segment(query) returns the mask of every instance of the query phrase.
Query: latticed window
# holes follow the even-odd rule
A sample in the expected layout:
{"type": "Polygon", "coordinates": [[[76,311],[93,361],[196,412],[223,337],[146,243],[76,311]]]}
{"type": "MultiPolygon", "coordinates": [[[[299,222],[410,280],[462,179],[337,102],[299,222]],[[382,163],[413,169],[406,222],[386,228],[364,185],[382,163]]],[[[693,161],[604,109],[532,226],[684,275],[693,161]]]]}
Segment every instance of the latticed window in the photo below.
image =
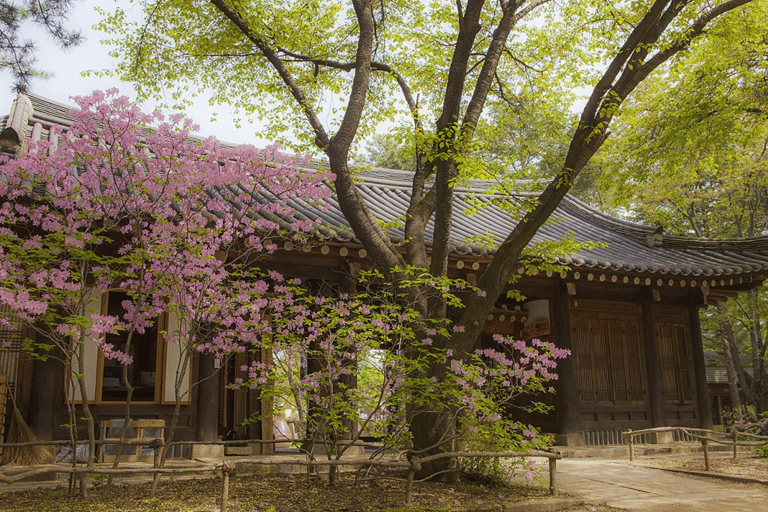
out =
{"type": "Polygon", "coordinates": [[[657,337],[661,361],[663,389],[665,402],[677,402],[682,403],[693,402],[693,382],[689,347],[687,342],[686,329],[684,325],[668,323],[657,324],[657,337]]]}
{"type": "Polygon", "coordinates": [[[580,400],[584,402],[600,403],[644,403],[642,362],[640,342],[640,330],[637,321],[610,319],[572,318],[572,345],[578,368],[580,400]]]}

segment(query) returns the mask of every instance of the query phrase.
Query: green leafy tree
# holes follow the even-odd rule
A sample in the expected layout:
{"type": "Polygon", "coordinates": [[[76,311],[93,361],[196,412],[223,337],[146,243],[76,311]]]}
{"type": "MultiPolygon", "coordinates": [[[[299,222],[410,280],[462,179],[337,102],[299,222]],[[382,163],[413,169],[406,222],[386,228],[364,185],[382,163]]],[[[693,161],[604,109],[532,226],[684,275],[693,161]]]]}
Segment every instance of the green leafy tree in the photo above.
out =
{"type": "MultiPolygon", "coordinates": [[[[651,73],[683,51],[728,13],[750,9],[750,0],[703,1],[581,2],[556,3],[545,0],[521,0],[446,2],[352,0],[347,2],[317,0],[294,2],[212,0],[208,3],[143,0],[144,19],[134,24],[121,9],[105,14],[100,28],[113,35],[114,54],[121,59],[117,74],[137,84],[139,95],[160,97],[166,84],[172,84],[171,97],[178,102],[206,89],[214,102],[230,103],[247,116],[259,115],[275,135],[287,130],[299,141],[324,153],[335,176],[334,185],[342,211],[366,250],[393,284],[406,279],[401,269],[418,268],[438,277],[447,275],[455,184],[471,177],[489,178],[486,165],[476,159],[477,128],[490,104],[545,84],[569,90],[575,85],[589,84],[590,91],[563,157],[531,201],[521,205],[502,204],[521,220],[504,240],[494,240],[495,256],[477,281],[482,293],[467,296],[456,323],[461,329],[435,339],[434,346],[468,358],[490,309],[520,266],[536,264],[529,242],[572,187],[576,178],[605,140],[610,124],[624,101],[651,73]],[[405,221],[405,252],[394,246],[356,189],[350,157],[358,144],[385,120],[406,126],[418,155],[405,221]],[[429,222],[433,234],[428,245],[425,233],[429,222]]],[[[416,448],[429,448],[455,428],[453,411],[445,409],[410,419],[416,448]]],[[[444,298],[424,286],[410,289],[409,301],[424,319],[447,318],[449,308],[444,298]]],[[[447,369],[438,364],[425,370],[426,376],[444,381],[447,369]]],[[[442,471],[444,464],[424,465],[421,477],[442,471]]],[[[514,184],[505,181],[499,185],[508,191],[514,184]]]]}
{"type": "Polygon", "coordinates": [[[10,70],[14,77],[16,90],[22,92],[26,90],[34,77],[45,76],[44,72],[36,68],[34,55],[37,50],[36,42],[22,37],[23,28],[30,25],[37,25],[42,27],[48,32],[55,42],[65,49],[75,46],[81,42],[82,38],[80,32],[67,30],[64,25],[67,20],[67,15],[73,4],[72,0],[24,0],[20,2],[5,0],[0,2],[0,70],[10,70]]]}
{"type": "Polygon", "coordinates": [[[366,147],[368,153],[362,158],[362,163],[368,164],[375,167],[413,171],[416,167],[416,161],[417,153],[416,148],[410,145],[403,144],[402,139],[393,134],[383,134],[377,133],[372,136],[366,147]]]}
{"type": "MultiPolygon", "coordinates": [[[[707,237],[751,237],[765,235],[768,230],[768,82],[768,27],[765,3],[740,12],[712,29],[709,38],[698,43],[681,59],[644,84],[627,106],[601,156],[602,180],[617,210],[628,211],[635,219],[663,226],[666,232],[707,237]]],[[[704,316],[705,335],[712,349],[723,353],[731,383],[733,404],[739,404],[737,381],[757,414],[768,408],[768,378],[765,360],[768,336],[768,304],[765,290],[759,289],[733,299],[704,316]]]]}

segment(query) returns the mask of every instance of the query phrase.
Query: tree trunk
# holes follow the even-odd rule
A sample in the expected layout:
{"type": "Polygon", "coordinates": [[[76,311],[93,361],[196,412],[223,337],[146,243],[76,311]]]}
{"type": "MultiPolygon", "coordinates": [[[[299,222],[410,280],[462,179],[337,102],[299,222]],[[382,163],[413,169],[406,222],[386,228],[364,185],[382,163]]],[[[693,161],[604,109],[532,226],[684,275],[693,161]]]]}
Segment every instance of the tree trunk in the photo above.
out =
{"type": "MultiPolygon", "coordinates": [[[[456,415],[449,411],[427,411],[419,412],[411,418],[410,427],[413,437],[414,449],[418,451],[424,450],[426,454],[431,454],[449,451],[456,451],[456,415]]],[[[455,460],[446,458],[424,463],[420,471],[414,476],[418,479],[422,479],[434,477],[449,483],[457,481],[460,473],[454,466],[455,460]]]]}
{"type": "MultiPolygon", "coordinates": [[[[741,362],[736,344],[732,324],[725,318],[722,319],[722,327],[725,337],[725,341],[729,347],[730,359],[743,392],[748,402],[756,406],[757,397],[753,389],[754,381],[746,372],[741,362]]],[[[721,312],[724,310],[721,307],[721,312]]]]}
{"type": "MultiPolygon", "coordinates": [[[[89,398],[87,389],[84,378],[81,377],[86,374],[84,359],[85,355],[85,334],[81,329],[80,339],[76,348],[77,369],[74,376],[77,383],[82,401],[83,417],[86,421],[88,448],[88,453],[87,468],[90,469],[94,467],[96,446],[95,439],[95,422],[88,403],[89,398]]],[[[89,474],[83,473],[80,478],[80,495],[87,497],[90,478],[89,474]]],[[[73,461],[77,460],[76,445],[73,454],[73,461]]]]}
{"type": "Polygon", "coordinates": [[[740,423],[744,422],[741,399],[739,394],[737,382],[737,377],[734,366],[732,352],[729,344],[727,340],[723,340],[723,352],[725,356],[725,366],[728,380],[731,408],[735,415],[733,419],[740,423]]]}
{"type": "MultiPolygon", "coordinates": [[[[175,403],[174,410],[170,427],[167,429],[165,441],[161,454],[158,467],[163,468],[168,456],[168,452],[174,439],[175,432],[180,416],[181,398],[181,388],[185,378],[191,355],[190,352],[193,349],[189,346],[182,348],[183,354],[178,365],[174,388],[175,394],[175,403]]],[[[150,492],[150,497],[155,497],[160,478],[160,473],[155,473],[150,492]]]]}

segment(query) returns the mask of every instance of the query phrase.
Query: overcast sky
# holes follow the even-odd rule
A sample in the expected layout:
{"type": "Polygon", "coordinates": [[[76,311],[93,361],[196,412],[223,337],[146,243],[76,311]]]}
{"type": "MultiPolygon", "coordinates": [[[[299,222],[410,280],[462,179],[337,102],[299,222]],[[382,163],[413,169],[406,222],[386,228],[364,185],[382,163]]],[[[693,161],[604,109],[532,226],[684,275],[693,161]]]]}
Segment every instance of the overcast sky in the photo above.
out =
{"type": "MultiPolygon", "coordinates": [[[[114,68],[115,62],[108,55],[109,48],[99,43],[102,35],[91,28],[99,19],[93,8],[98,3],[107,11],[116,4],[112,1],[83,0],[76,3],[67,24],[67,28],[80,28],[86,39],[82,44],[67,51],[61,51],[45,33],[30,26],[23,26],[22,38],[32,40],[38,45],[37,60],[37,67],[52,74],[50,79],[34,79],[30,87],[30,91],[61,103],[72,104],[70,97],[86,95],[96,89],[107,89],[115,86],[125,95],[135,99],[132,87],[127,83],[120,82],[116,79],[103,79],[81,76],[83,71],[114,68]]],[[[223,141],[238,143],[250,143],[263,147],[266,142],[255,135],[258,128],[253,125],[247,125],[237,130],[229,121],[230,117],[227,107],[218,107],[218,120],[214,123],[209,121],[214,112],[205,99],[199,99],[187,115],[200,125],[200,135],[207,136],[212,135],[223,141]]],[[[6,115],[16,95],[12,91],[13,80],[9,72],[0,73],[0,115],[6,115]]],[[[123,7],[129,9],[129,4],[123,7]]]]}

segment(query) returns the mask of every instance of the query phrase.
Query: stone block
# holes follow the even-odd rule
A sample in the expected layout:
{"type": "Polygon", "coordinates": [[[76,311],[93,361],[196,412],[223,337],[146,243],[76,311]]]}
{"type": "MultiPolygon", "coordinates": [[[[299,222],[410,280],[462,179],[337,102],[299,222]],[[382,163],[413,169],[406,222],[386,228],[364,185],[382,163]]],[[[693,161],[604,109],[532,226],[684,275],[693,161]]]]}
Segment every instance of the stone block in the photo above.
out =
{"type": "Polygon", "coordinates": [[[566,434],[555,434],[555,445],[560,446],[576,447],[585,446],[585,441],[583,435],[579,433],[570,433],[566,434]]]}
{"type": "MultiPolygon", "coordinates": [[[[342,456],[342,459],[355,458],[365,457],[365,451],[364,447],[358,446],[352,446],[347,448],[342,456]]],[[[327,456],[327,452],[326,447],[322,444],[317,444],[312,448],[313,455],[317,458],[324,458],[327,456]]]]}
{"type": "Polygon", "coordinates": [[[672,444],[674,441],[674,433],[670,431],[671,432],[656,432],[648,434],[648,443],[653,444],[672,444]]]}
{"type": "Polygon", "coordinates": [[[225,455],[224,450],[224,446],[219,444],[213,444],[211,445],[191,445],[191,459],[198,459],[207,458],[212,459],[223,459],[225,455]]]}

